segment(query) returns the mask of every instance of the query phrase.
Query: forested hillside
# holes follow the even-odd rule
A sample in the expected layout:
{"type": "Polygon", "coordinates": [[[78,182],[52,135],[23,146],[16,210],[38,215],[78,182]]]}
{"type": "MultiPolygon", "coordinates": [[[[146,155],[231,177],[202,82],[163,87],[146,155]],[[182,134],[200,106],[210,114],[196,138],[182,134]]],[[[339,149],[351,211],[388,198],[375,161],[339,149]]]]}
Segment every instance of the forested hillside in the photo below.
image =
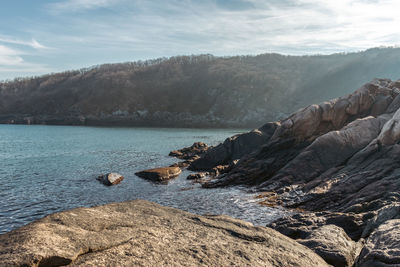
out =
{"type": "Polygon", "coordinates": [[[325,56],[287,56],[276,54],[266,54],[254,56],[217,57],[210,55],[184,56],[118,64],[106,64],[90,68],[29,78],[20,78],[0,83],[0,123],[83,124],[90,125],[124,125],[147,126],[198,127],[209,126],[256,127],[270,120],[276,120],[308,104],[315,103],[352,92],[368,80],[379,78],[400,79],[400,48],[375,48],[363,52],[346,54],[336,54],[325,56]]]}

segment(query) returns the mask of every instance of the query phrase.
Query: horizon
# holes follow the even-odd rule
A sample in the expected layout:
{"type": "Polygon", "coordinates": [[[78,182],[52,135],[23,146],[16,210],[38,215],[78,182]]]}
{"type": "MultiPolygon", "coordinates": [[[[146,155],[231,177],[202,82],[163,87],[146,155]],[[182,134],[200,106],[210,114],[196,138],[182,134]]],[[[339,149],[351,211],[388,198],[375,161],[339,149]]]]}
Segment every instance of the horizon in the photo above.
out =
{"type": "Polygon", "coordinates": [[[211,54],[220,57],[242,55],[252,56],[271,53],[286,55],[323,55],[358,52],[377,47],[397,47],[400,43],[400,35],[396,30],[400,20],[396,15],[400,3],[393,0],[341,0],[336,2],[308,0],[265,1],[257,0],[210,0],[204,1],[176,0],[166,3],[161,1],[95,0],[60,0],[56,1],[42,0],[36,1],[22,0],[3,4],[0,20],[2,27],[0,31],[0,80],[37,76],[94,66],[185,55],[211,54]]]}

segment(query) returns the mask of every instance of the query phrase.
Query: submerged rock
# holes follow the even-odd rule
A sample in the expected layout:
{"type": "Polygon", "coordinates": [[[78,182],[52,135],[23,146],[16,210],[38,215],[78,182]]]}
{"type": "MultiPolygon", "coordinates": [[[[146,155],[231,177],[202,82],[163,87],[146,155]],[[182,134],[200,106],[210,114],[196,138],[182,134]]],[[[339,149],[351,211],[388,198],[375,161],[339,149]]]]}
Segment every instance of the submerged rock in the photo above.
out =
{"type": "Polygon", "coordinates": [[[250,223],[224,216],[200,216],[145,201],[138,200],[120,203],[115,203],[97,207],[75,209],[53,214],[35,222],[0,236],[1,266],[58,266],[70,264],[74,266],[283,266],[297,266],[301,267],[328,266],[319,256],[309,249],[269,228],[263,227],[255,227],[250,223]]]}
{"type": "Polygon", "coordinates": [[[161,182],[169,180],[179,176],[182,171],[179,167],[161,167],[163,168],[158,168],[150,169],[142,171],[135,173],[139,177],[153,181],[161,182]]]}
{"type": "Polygon", "coordinates": [[[117,173],[109,173],[107,174],[106,174],[98,176],[97,180],[98,180],[104,184],[108,186],[115,185],[115,184],[119,184],[124,178],[123,176],[117,173]]]}

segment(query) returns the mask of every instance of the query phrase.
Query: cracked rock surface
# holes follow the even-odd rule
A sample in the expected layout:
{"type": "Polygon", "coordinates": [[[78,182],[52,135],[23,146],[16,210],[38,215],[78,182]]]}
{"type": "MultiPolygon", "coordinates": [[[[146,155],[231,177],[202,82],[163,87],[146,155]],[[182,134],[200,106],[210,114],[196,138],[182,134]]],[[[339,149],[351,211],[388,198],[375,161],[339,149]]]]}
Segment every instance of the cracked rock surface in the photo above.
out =
{"type": "Polygon", "coordinates": [[[53,214],[35,222],[0,236],[0,250],[1,266],[60,266],[64,265],[77,266],[303,266],[328,266],[320,257],[309,249],[272,229],[264,227],[255,227],[250,223],[224,216],[199,216],[176,209],[164,207],[148,201],[136,200],[127,202],[110,204],[91,208],[80,208],[53,214]]]}

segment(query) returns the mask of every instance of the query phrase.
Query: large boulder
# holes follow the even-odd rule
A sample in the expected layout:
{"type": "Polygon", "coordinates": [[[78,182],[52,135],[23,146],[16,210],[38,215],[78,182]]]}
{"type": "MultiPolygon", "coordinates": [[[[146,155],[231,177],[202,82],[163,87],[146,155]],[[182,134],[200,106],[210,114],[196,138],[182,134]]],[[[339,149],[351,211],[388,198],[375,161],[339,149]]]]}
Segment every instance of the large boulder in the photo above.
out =
{"type": "Polygon", "coordinates": [[[311,250],[269,228],[255,227],[250,223],[224,216],[199,216],[175,209],[165,207],[146,201],[131,201],[90,208],[80,208],[53,214],[40,220],[8,233],[0,235],[1,266],[58,266],[71,264],[73,266],[280,266],[284,267],[293,266],[305,267],[328,266],[326,262],[311,250]]]}
{"type": "Polygon", "coordinates": [[[182,171],[179,167],[161,167],[163,168],[158,168],[150,169],[134,173],[138,176],[145,179],[158,182],[164,182],[179,176],[182,171]]]}

